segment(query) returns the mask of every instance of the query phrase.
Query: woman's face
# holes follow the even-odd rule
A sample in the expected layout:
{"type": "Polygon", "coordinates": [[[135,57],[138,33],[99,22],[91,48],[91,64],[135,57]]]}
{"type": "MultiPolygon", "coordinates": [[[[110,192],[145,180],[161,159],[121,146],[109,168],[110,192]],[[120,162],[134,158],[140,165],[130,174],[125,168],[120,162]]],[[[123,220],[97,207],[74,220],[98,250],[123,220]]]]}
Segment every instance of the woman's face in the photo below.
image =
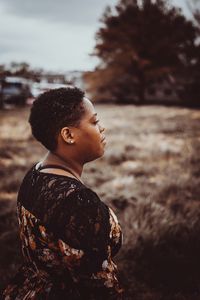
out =
{"type": "Polygon", "coordinates": [[[74,128],[75,136],[75,143],[77,147],[77,151],[84,163],[91,161],[100,157],[104,154],[104,148],[106,143],[105,141],[105,137],[104,132],[105,128],[101,126],[99,119],[93,105],[89,99],[85,98],[84,97],[83,103],[83,107],[84,105],[85,112],[81,120],[80,124],[78,128],[74,128]]]}

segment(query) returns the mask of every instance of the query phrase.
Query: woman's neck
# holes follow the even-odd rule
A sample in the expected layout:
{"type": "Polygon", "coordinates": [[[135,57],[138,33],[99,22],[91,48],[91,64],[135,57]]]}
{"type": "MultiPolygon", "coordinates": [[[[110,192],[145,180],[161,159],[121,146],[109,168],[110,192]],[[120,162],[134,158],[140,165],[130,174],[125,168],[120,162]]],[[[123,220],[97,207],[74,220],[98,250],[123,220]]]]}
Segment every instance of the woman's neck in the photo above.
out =
{"type": "Polygon", "coordinates": [[[57,153],[49,151],[46,155],[42,162],[44,164],[57,164],[63,166],[70,169],[78,178],[81,178],[82,173],[83,169],[83,166],[72,160],[66,159],[61,155],[57,153]]]}

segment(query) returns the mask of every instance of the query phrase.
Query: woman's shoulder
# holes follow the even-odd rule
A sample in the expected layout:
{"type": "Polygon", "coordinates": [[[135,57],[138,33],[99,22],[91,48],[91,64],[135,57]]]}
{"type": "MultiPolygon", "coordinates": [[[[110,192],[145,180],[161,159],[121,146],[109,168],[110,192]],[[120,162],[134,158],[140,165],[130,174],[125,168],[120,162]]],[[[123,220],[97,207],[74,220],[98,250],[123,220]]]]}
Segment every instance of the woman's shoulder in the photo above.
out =
{"type": "Polygon", "coordinates": [[[19,191],[19,198],[25,194],[27,195],[26,191],[31,192],[31,189],[38,192],[34,193],[36,198],[40,198],[39,200],[43,199],[43,202],[47,196],[49,203],[49,197],[59,199],[63,202],[63,201],[69,204],[85,206],[95,205],[100,205],[103,203],[97,193],[90,187],[75,178],[63,175],[48,173],[41,172],[36,169],[36,164],[34,164],[27,172],[24,177],[19,191]]]}
{"type": "Polygon", "coordinates": [[[87,188],[81,182],[74,178],[62,175],[53,174],[47,173],[43,173],[35,169],[36,163],[27,171],[23,179],[18,192],[17,201],[21,203],[24,207],[33,212],[37,212],[37,215],[41,216],[46,213],[46,211],[58,206],[66,199],[71,192],[74,192],[82,188],[87,188]]]}
{"type": "Polygon", "coordinates": [[[27,185],[31,185],[33,187],[37,186],[38,189],[41,186],[44,191],[45,188],[49,189],[54,190],[58,188],[65,190],[67,186],[77,188],[83,186],[83,183],[77,179],[73,177],[58,174],[41,172],[36,167],[37,163],[32,166],[29,169],[24,176],[24,177],[22,181],[22,187],[26,188],[27,185]]]}
{"type": "Polygon", "coordinates": [[[83,185],[76,188],[72,191],[69,194],[66,198],[64,202],[65,202],[65,206],[70,207],[74,207],[75,209],[86,211],[95,212],[98,210],[103,211],[107,211],[107,213],[109,213],[109,209],[107,205],[103,202],[96,192],[91,188],[83,184],[83,185]]]}
{"type": "Polygon", "coordinates": [[[91,188],[84,184],[82,184],[82,185],[76,188],[69,196],[70,197],[76,198],[80,200],[81,203],[83,199],[84,200],[88,200],[83,202],[89,204],[89,203],[92,202],[94,202],[96,203],[101,202],[100,198],[96,192],[91,188]]]}

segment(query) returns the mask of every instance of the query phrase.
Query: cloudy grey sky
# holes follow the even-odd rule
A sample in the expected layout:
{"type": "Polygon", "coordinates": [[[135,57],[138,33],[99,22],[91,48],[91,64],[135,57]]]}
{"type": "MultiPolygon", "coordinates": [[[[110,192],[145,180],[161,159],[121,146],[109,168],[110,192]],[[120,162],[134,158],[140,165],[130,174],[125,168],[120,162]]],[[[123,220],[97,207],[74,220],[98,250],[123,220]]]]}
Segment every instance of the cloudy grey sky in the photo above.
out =
{"type": "MultiPolygon", "coordinates": [[[[0,64],[7,64],[13,61],[19,62],[24,61],[28,62],[33,67],[41,67],[47,70],[61,71],[78,70],[92,70],[98,63],[97,58],[89,56],[93,49],[95,44],[95,35],[100,25],[99,20],[103,13],[107,5],[114,6],[119,0],[37,0],[0,0],[0,64]]],[[[174,3],[182,8],[187,14],[187,10],[184,0],[173,0],[174,3]]]]}

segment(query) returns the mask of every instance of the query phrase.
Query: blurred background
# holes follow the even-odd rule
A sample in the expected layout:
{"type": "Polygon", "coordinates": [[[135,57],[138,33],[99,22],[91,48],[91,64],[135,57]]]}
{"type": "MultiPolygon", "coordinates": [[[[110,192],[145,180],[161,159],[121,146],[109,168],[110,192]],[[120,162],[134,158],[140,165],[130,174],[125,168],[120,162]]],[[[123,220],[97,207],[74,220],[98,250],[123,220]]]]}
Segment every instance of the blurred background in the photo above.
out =
{"type": "Polygon", "coordinates": [[[46,0],[33,2],[26,0],[1,0],[0,5],[1,18],[0,24],[0,162],[0,291],[4,288],[22,262],[16,211],[16,200],[19,186],[27,170],[45,154],[45,149],[33,139],[28,122],[29,111],[34,100],[41,92],[53,88],[75,85],[85,90],[88,97],[94,102],[100,119],[106,128],[107,142],[105,153],[103,157],[85,166],[83,177],[84,182],[98,193],[101,199],[114,209],[119,219],[124,233],[124,245],[115,259],[119,267],[120,276],[127,293],[127,300],[199,300],[200,294],[200,114],[200,0],[100,0],[71,1],[65,0],[46,0]]]}

